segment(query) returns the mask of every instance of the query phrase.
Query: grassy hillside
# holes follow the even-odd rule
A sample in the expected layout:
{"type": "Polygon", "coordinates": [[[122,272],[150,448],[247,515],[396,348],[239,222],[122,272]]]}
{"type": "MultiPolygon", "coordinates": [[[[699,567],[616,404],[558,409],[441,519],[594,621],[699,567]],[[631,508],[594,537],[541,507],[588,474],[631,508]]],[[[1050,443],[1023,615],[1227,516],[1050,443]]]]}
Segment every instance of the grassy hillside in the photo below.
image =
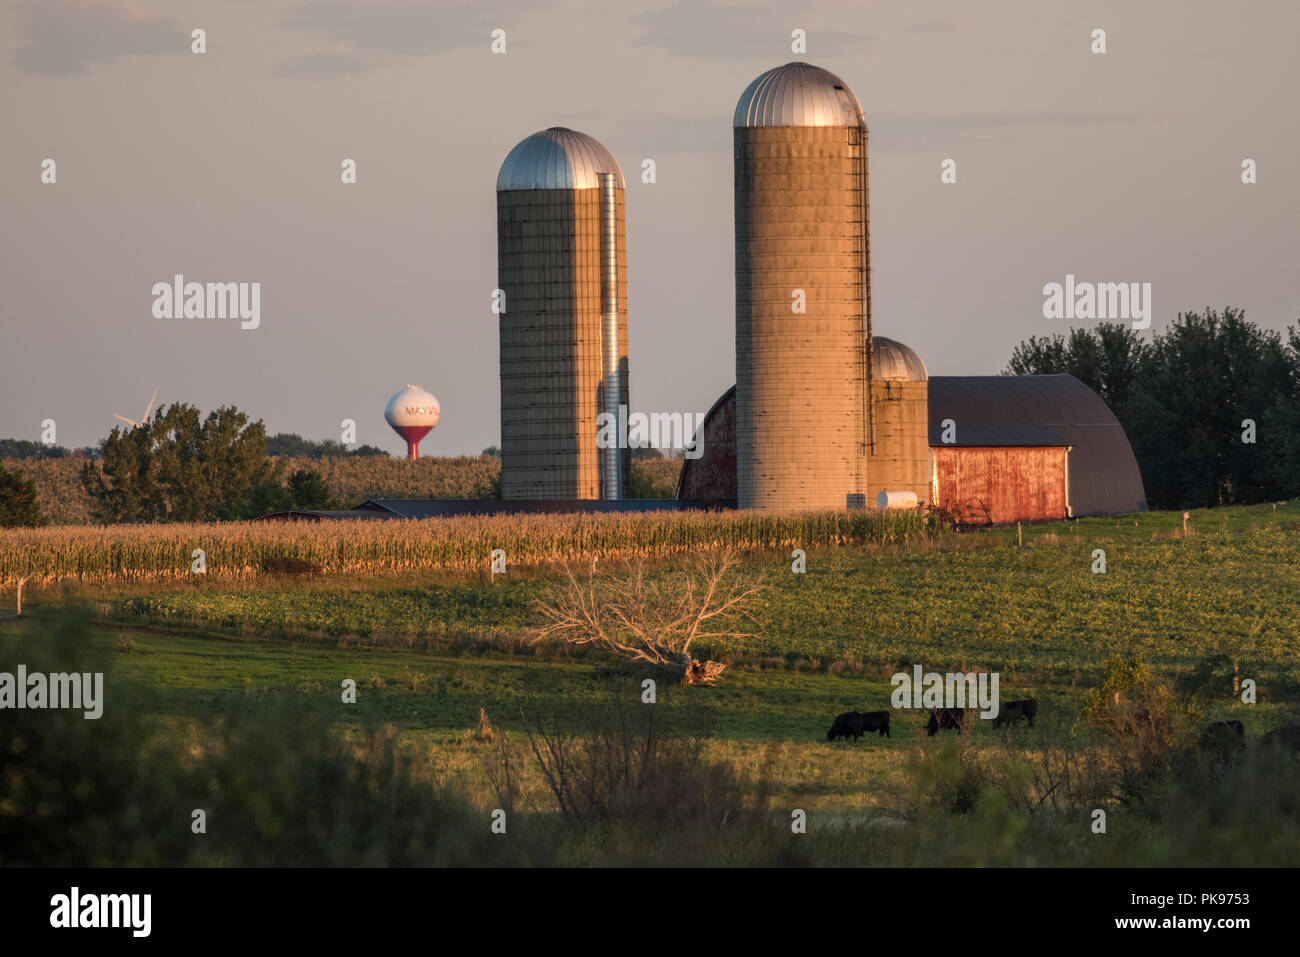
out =
{"type": "MultiPolygon", "coordinates": [[[[802,668],[850,667],[878,675],[908,661],[1070,673],[1089,671],[1113,653],[1137,654],[1157,666],[1221,652],[1262,663],[1290,661],[1295,649],[1294,622],[1300,617],[1300,502],[1279,508],[1255,507],[1193,513],[1187,537],[1182,536],[1179,512],[1028,527],[1018,548],[1016,529],[937,535],[894,528],[895,543],[884,542],[886,531],[863,524],[857,547],[824,548],[832,527],[746,513],[605,518],[545,516],[536,520],[555,536],[546,542],[517,522],[410,523],[403,550],[416,559],[419,538],[446,528],[446,550],[486,535],[470,552],[470,571],[375,576],[275,575],[223,583],[216,574],[180,585],[109,585],[86,592],[111,618],[317,642],[437,648],[472,642],[514,653],[533,618],[532,603],[551,592],[555,579],[543,569],[521,567],[525,548],[574,556],[640,540],[648,554],[672,555],[658,545],[737,540],[755,547],[747,566],[766,575],[768,589],[755,612],[754,637],[721,641],[712,651],[734,662],[803,662],[802,668]],[[485,556],[494,529],[512,557],[507,575],[489,578],[485,556]],[[807,573],[792,574],[788,551],[799,545],[808,549],[807,573]],[[1106,551],[1107,572],[1092,572],[1096,548],[1106,551]]],[[[660,578],[675,575],[680,559],[663,557],[650,572],[660,578]]],[[[299,541],[290,527],[277,555],[299,541]]],[[[321,550],[344,548],[331,535],[321,550]]],[[[432,536],[419,547],[435,552],[432,536]]]]}

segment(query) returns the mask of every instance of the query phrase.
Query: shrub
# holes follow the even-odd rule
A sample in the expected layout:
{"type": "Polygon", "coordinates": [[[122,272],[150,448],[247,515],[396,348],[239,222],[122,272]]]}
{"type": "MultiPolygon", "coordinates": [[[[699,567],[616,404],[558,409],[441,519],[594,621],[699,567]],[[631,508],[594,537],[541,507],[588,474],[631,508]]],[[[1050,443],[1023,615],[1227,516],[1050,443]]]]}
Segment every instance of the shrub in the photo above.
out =
{"type": "Polygon", "coordinates": [[[139,688],[115,672],[111,643],[91,632],[88,612],[73,609],[50,626],[39,621],[29,636],[0,643],[0,671],[13,672],[20,661],[33,671],[104,673],[103,716],[87,721],[79,709],[12,709],[0,725],[0,865],[45,867],[366,865],[459,864],[509,860],[516,854],[544,855],[544,850],[494,841],[478,815],[455,791],[416,775],[413,759],[397,746],[395,731],[362,712],[362,730],[349,738],[336,730],[337,708],[305,708],[300,698],[237,697],[224,716],[179,727],[150,718],[157,704],[152,689],[139,688]],[[206,812],[207,833],[199,837],[191,829],[194,808],[206,812]]]}
{"type": "Polygon", "coordinates": [[[31,526],[47,525],[47,520],[40,507],[35,482],[17,470],[11,471],[0,463],[0,527],[31,526]]]}
{"type": "Polygon", "coordinates": [[[1129,799],[1147,801],[1167,769],[1175,743],[1187,735],[1198,713],[1139,661],[1113,657],[1107,661],[1107,674],[1101,685],[1089,692],[1078,720],[1094,734],[1110,743],[1117,754],[1122,794],[1129,799]]]}
{"type": "Polygon", "coordinates": [[[607,699],[595,705],[561,698],[543,702],[535,697],[520,703],[529,750],[566,821],[577,825],[611,821],[662,824],[710,823],[717,826],[749,803],[741,798],[740,783],[730,766],[710,763],[703,757],[708,725],[701,712],[679,710],[673,720],[663,702],[650,706],[639,703],[639,686],[612,688],[607,699]]]}
{"type": "Polygon", "coordinates": [[[316,574],[320,572],[320,567],[302,559],[290,556],[272,556],[264,559],[263,568],[267,573],[278,575],[293,575],[316,574]]]}
{"type": "Polygon", "coordinates": [[[534,632],[533,642],[556,640],[579,646],[593,646],[632,662],[677,670],[684,684],[715,682],[726,666],[721,662],[694,659],[692,644],[724,637],[743,637],[728,623],[748,616],[748,610],[764,587],[757,578],[738,571],[739,558],[734,552],[705,552],[683,572],[657,579],[646,577],[644,562],[637,560],[626,575],[597,571],[594,561],[585,575],[579,576],[567,565],[565,578],[551,599],[534,602],[545,623],[534,632]]]}

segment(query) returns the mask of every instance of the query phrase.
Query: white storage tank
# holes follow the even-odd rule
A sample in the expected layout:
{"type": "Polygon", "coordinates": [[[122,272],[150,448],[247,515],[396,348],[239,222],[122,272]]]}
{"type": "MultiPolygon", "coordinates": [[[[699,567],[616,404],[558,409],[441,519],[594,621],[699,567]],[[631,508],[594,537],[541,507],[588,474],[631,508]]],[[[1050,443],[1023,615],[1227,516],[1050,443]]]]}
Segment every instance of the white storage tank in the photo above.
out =
{"type": "Polygon", "coordinates": [[[907,510],[916,509],[919,503],[919,499],[915,492],[909,491],[889,491],[881,490],[876,497],[877,508],[881,510],[907,510]]]}

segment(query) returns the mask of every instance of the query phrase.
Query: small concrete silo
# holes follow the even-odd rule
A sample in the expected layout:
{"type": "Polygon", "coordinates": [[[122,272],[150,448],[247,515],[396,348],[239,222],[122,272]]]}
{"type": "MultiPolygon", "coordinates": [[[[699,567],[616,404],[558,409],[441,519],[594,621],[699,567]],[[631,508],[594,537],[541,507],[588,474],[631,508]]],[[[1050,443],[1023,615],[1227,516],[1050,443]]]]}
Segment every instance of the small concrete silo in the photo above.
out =
{"type": "Polygon", "coordinates": [[[912,492],[919,503],[928,503],[931,497],[931,463],[929,439],[928,374],[921,357],[907,345],[877,335],[873,341],[874,353],[870,426],[874,428],[875,440],[869,450],[866,469],[867,482],[866,491],[868,507],[874,506],[880,492],[912,492]]]}
{"type": "Polygon", "coordinates": [[[511,499],[588,499],[625,497],[631,473],[627,449],[597,449],[597,415],[603,411],[618,415],[618,407],[628,403],[626,253],[623,174],[613,155],[592,137],[557,126],[529,136],[509,152],[497,180],[498,241],[498,286],[505,294],[504,312],[500,315],[500,353],[502,496],[511,499]]]}

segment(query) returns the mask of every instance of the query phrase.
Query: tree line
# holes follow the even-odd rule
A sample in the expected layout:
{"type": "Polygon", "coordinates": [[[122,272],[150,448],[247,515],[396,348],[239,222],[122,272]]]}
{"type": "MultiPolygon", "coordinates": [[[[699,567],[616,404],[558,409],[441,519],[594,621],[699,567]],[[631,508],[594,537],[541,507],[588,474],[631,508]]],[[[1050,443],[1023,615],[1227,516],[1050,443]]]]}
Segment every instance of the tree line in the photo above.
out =
{"type": "Polygon", "coordinates": [[[49,445],[37,441],[9,438],[0,439],[0,459],[22,460],[27,459],[59,459],[77,455],[94,458],[99,452],[98,448],[90,447],[73,450],[57,445],[49,445]]]}
{"type": "Polygon", "coordinates": [[[1258,327],[1238,308],[1184,313],[1148,343],[1127,325],[1105,322],[1091,329],[1072,329],[1068,336],[1032,337],[1015,347],[1004,375],[1071,374],[1098,393],[1123,425],[1139,465],[1151,509],[1196,508],[1267,501],[1300,494],[1300,328],[1290,327],[1285,335],[1258,327]]]}
{"type": "Polygon", "coordinates": [[[279,433],[266,439],[266,454],[273,456],[294,457],[301,457],[317,459],[329,457],[355,456],[359,457],[376,456],[385,456],[389,454],[381,448],[370,445],[361,445],[351,449],[342,443],[331,440],[315,441],[306,439],[295,433],[279,433]]]}

